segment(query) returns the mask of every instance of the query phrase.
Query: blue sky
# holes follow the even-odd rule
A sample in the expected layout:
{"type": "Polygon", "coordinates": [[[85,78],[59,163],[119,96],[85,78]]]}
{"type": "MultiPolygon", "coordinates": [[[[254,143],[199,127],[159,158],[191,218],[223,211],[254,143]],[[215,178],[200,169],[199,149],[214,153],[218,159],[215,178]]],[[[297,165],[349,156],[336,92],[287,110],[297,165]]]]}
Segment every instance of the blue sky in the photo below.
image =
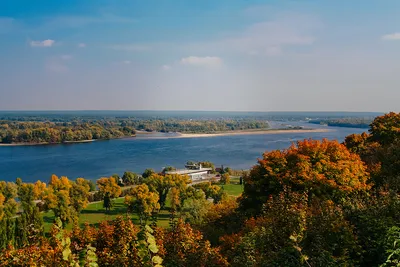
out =
{"type": "Polygon", "coordinates": [[[315,0],[275,1],[203,0],[199,1],[133,0],[89,0],[49,1],[1,0],[0,5],[0,110],[14,109],[33,110],[59,109],[166,110],[299,111],[399,111],[400,87],[400,1],[394,0],[319,1],[315,0]]]}

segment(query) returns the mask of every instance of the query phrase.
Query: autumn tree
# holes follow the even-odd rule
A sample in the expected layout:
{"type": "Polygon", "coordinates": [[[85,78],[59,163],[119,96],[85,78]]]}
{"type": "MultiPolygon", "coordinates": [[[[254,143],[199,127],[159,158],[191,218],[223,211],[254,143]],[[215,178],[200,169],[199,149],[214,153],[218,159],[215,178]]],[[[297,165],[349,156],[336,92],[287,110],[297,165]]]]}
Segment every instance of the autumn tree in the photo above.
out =
{"type": "Polygon", "coordinates": [[[15,235],[16,241],[15,243],[17,247],[21,247],[25,245],[35,244],[43,234],[43,220],[38,207],[34,201],[39,201],[46,189],[46,184],[39,181],[34,184],[22,183],[18,183],[18,197],[21,204],[22,212],[20,216],[16,218],[16,230],[15,235]]]}
{"type": "Polygon", "coordinates": [[[135,173],[129,171],[125,171],[122,177],[122,182],[123,180],[124,185],[136,185],[140,184],[140,176],[135,173]]]}
{"type": "Polygon", "coordinates": [[[99,189],[99,191],[103,198],[103,202],[105,210],[110,210],[111,206],[111,202],[113,198],[119,197],[121,193],[121,189],[118,183],[114,177],[110,177],[108,178],[104,177],[97,180],[97,184],[99,189]]]}
{"type": "Polygon", "coordinates": [[[39,180],[34,183],[33,194],[33,196],[35,200],[39,200],[43,198],[45,191],[46,193],[46,183],[42,182],[39,180]]]}
{"type": "Polygon", "coordinates": [[[142,176],[144,179],[148,178],[154,174],[155,174],[155,171],[152,169],[146,169],[142,175],[142,176]]]}
{"type": "Polygon", "coordinates": [[[17,209],[18,205],[14,198],[17,196],[17,187],[15,183],[1,181],[0,184],[0,249],[5,247],[10,242],[14,242],[14,233],[15,225],[13,217],[15,216],[17,209]]]}
{"type": "Polygon", "coordinates": [[[123,186],[124,185],[120,182],[122,181],[121,177],[117,174],[114,174],[110,177],[113,177],[119,186],[123,186]]]}
{"type": "Polygon", "coordinates": [[[389,190],[400,191],[400,174],[399,176],[400,166],[399,162],[400,160],[399,154],[400,150],[400,113],[394,113],[392,112],[378,117],[370,124],[369,134],[363,134],[359,135],[355,134],[347,136],[344,143],[350,150],[360,155],[361,159],[365,162],[371,175],[371,180],[376,191],[389,190]]]}
{"type": "Polygon", "coordinates": [[[379,143],[382,145],[388,145],[399,139],[400,139],[400,113],[389,112],[389,113],[375,118],[373,122],[371,123],[369,131],[371,135],[370,139],[379,143]]]}
{"type": "Polygon", "coordinates": [[[230,184],[230,176],[228,172],[221,175],[220,183],[221,182],[223,184],[230,184]]]}
{"type": "Polygon", "coordinates": [[[229,167],[227,167],[223,169],[222,174],[227,174],[232,175],[232,171],[233,172],[231,168],[229,167]]]}
{"type": "Polygon", "coordinates": [[[185,224],[182,220],[179,219],[175,227],[168,231],[161,231],[157,233],[156,238],[163,240],[163,250],[165,254],[161,255],[163,258],[166,266],[175,266],[179,267],[192,266],[228,266],[226,259],[222,256],[217,248],[212,248],[210,244],[207,240],[204,240],[200,232],[192,228],[189,224],[185,224]]]}
{"type": "Polygon", "coordinates": [[[83,178],[77,178],[75,182],[72,183],[72,187],[70,189],[70,197],[71,205],[75,212],[78,214],[87,206],[88,202],[88,198],[90,189],[90,185],[88,180],[86,180],[83,178]]]}
{"type": "Polygon", "coordinates": [[[159,201],[161,208],[164,208],[168,193],[171,188],[175,188],[179,190],[184,190],[190,182],[190,178],[186,175],[172,174],[161,175],[157,174],[154,174],[146,179],[145,183],[149,186],[150,190],[158,193],[159,197],[159,201]]]}
{"type": "Polygon", "coordinates": [[[214,163],[213,163],[209,161],[203,161],[198,163],[201,164],[203,168],[209,168],[213,169],[210,171],[213,173],[215,173],[215,167],[214,163]]]}
{"type": "Polygon", "coordinates": [[[239,232],[243,225],[245,219],[243,215],[239,212],[237,199],[232,198],[228,198],[223,200],[216,204],[212,204],[207,207],[206,213],[202,216],[200,224],[193,224],[199,229],[200,229],[206,239],[210,241],[213,246],[220,244],[220,239],[222,236],[229,235],[234,233],[239,232]]]}
{"type": "Polygon", "coordinates": [[[277,195],[286,188],[294,192],[308,192],[311,198],[316,197],[324,199],[331,199],[335,201],[339,201],[343,198],[357,192],[364,191],[371,187],[367,184],[369,176],[364,165],[359,156],[350,152],[344,145],[340,144],[336,141],[329,141],[325,139],[323,141],[307,140],[299,141],[288,149],[282,151],[278,150],[264,153],[263,158],[258,160],[258,164],[253,167],[250,172],[245,178],[244,192],[241,201],[242,208],[248,212],[258,213],[271,195],[277,195]]]}
{"type": "Polygon", "coordinates": [[[99,266],[137,266],[141,267],[152,266],[159,266],[162,262],[162,258],[160,258],[162,246],[162,240],[155,238],[153,229],[147,226],[139,227],[134,224],[131,219],[119,217],[112,221],[107,221],[101,222],[99,227],[94,227],[87,224],[81,229],[75,228],[71,237],[71,249],[74,254],[81,254],[84,249],[88,246],[94,246],[97,257],[99,266]]]}
{"type": "Polygon", "coordinates": [[[160,205],[158,202],[159,198],[157,192],[150,192],[148,187],[146,184],[142,184],[135,187],[131,188],[129,195],[125,196],[125,201],[123,202],[127,205],[128,211],[133,212],[138,214],[140,221],[140,225],[146,224],[149,217],[160,209],[160,205]]]}
{"type": "Polygon", "coordinates": [[[70,195],[70,191],[72,184],[68,178],[63,176],[59,179],[56,175],[52,175],[51,179],[45,192],[43,198],[45,205],[46,209],[51,209],[54,213],[56,218],[59,217],[64,227],[70,222],[74,215],[71,211],[70,207],[71,203],[70,195]]]}

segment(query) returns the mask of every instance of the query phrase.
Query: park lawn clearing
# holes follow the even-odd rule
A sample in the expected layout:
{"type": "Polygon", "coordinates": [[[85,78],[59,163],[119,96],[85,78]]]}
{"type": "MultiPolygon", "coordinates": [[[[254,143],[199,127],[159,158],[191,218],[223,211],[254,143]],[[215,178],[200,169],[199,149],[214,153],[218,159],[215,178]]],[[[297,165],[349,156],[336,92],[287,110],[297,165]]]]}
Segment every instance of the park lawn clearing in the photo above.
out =
{"type": "Polygon", "coordinates": [[[223,188],[226,193],[230,196],[234,196],[236,197],[242,194],[243,190],[243,185],[237,184],[229,184],[225,185],[218,185],[222,188],[223,188]]]}
{"type": "MultiPolygon", "coordinates": [[[[139,218],[137,214],[128,214],[126,206],[124,204],[124,197],[114,199],[114,204],[111,210],[106,212],[103,206],[103,202],[101,201],[99,202],[89,203],[87,207],[83,210],[81,212],[79,216],[79,224],[82,228],[86,222],[90,225],[94,226],[98,226],[100,222],[105,221],[110,221],[114,220],[119,216],[127,216],[132,219],[135,224],[139,225],[139,218]]],[[[43,213],[44,229],[45,233],[49,232],[54,222],[54,215],[53,211],[48,211],[43,213]]],[[[167,210],[161,210],[158,215],[158,226],[163,227],[168,227],[169,223],[170,216],[170,212],[167,210]]],[[[69,224],[66,229],[71,229],[73,224],[69,224]]]]}
{"type": "MultiPolygon", "coordinates": [[[[90,225],[97,227],[102,221],[110,221],[114,220],[119,216],[127,216],[132,219],[135,224],[139,225],[139,219],[137,214],[128,214],[126,206],[124,204],[124,197],[120,197],[113,200],[114,205],[111,210],[106,212],[103,206],[103,201],[89,203],[87,207],[83,210],[81,212],[79,216],[79,224],[82,228],[86,222],[90,225]]],[[[243,185],[240,185],[238,179],[232,180],[234,181],[232,183],[225,185],[219,184],[219,186],[223,188],[228,195],[231,196],[236,197],[242,194],[243,190],[243,185]]],[[[169,226],[170,214],[168,207],[170,207],[170,202],[168,199],[166,203],[167,210],[161,210],[158,215],[158,226],[165,228],[169,226]]],[[[53,211],[48,211],[43,213],[44,229],[45,233],[49,232],[54,222],[54,215],[53,211]]],[[[72,229],[72,224],[67,225],[67,229],[72,229]]]]}

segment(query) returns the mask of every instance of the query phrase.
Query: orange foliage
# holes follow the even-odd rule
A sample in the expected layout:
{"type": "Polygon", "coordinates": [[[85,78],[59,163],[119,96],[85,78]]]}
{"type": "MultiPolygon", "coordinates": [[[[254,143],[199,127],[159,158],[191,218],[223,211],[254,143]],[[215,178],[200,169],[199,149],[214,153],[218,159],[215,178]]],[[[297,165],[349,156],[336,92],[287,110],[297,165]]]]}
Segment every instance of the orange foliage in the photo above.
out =
{"type": "Polygon", "coordinates": [[[189,224],[185,224],[182,220],[179,220],[175,228],[168,232],[164,233],[164,240],[163,240],[165,252],[164,258],[165,262],[168,262],[170,266],[222,266],[228,266],[226,259],[221,256],[218,248],[212,248],[209,241],[203,239],[203,237],[199,231],[193,229],[189,224]]]}
{"type": "Polygon", "coordinates": [[[247,209],[256,208],[259,212],[261,207],[267,200],[269,195],[277,195],[286,188],[292,191],[303,192],[307,192],[313,196],[337,200],[353,192],[364,191],[371,187],[368,183],[369,175],[364,164],[358,155],[350,152],[344,145],[337,142],[324,139],[323,141],[309,140],[299,141],[288,149],[281,151],[277,150],[264,153],[263,158],[258,160],[258,165],[254,166],[247,177],[245,177],[245,187],[242,199],[242,205],[247,209]]]}
{"type": "Polygon", "coordinates": [[[44,193],[46,189],[46,183],[44,183],[39,180],[36,182],[35,182],[33,191],[34,195],[34,199],[40,199],[42,198],[44,193]]]}
{"type": "Polygon", "coordinates": [[[119,185],[118,186],[118,181],[113,177],[108,177],[110,178],[104,177],[97,180],[97,184],[102,195],[105,195],[107,192],[111,198],[113,198],[118,197],[121,193],[121,189],[119,185]]]}

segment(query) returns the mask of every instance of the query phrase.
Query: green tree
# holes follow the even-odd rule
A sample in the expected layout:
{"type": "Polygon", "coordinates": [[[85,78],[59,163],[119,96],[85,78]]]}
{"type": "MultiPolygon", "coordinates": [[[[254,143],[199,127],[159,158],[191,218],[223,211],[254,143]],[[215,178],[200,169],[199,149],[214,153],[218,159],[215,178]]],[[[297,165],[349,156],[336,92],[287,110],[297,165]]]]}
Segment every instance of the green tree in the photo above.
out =
{"type": "Polygon", "coordinates": [[[370,139],[379,143],[382,145],[388,145],[397,140],[400,139],[400,113],[389,112],[389,113],[375,118],[373,122],[371,123],[369,131],[371,135],[370,139]]]}
{"type": "Polygon", "coordinates": [[[16,212],[18,206],[15,200],[17,190],[15,184],[10,182],[7,183],[2,181],[0,184],[0,248],[5,248],[9,243],[14,243],[14,239],[15,239],[14,235],[15,223],[13,217],[15,217],[16,212]]]}
{"type": "Polygon", "coordinates": [[[129,171],[125,171],[123,175],[122,180],[125,186],[126,185],[136,185],[140,184],[141,180],[139,176],[135,173],[129,171]]]}
{"type": "Polygon", "coordinates": [[[148,178],[154,174],[155,174],[155,171],[152,169],[146,169],[142,175],[142,176],[144,179],[148,178]]]}
{"type": "Polygon", "coordinates": [[[16,218],[16,230],[15,228],[16,246],[18,247],[22,247],[26,245],[32,245],[38,243],[40,239],[44,232],[43,224],[43,220],[38,207],[36,206],[35,199],[35,185],[20,182],[18,186],[18,196],[21,204],[22,212],[20,216],[16,218]]]}
{"type": "Polygon", "coordinates": [[[203,191],[201,190],[197,190],[198,197],[191,197],[185,200],[185,201],[182,206],[181,212],[182,216],[182,219],[186,222],[191,224],[192,225],[201,225],[203,222],[206,215],[211,204],[210,202],[205,199],[205,195],[203,191]]]}
{"type": "Polygon", "coordinates": [[[70,190],[70,199],[71,205],[75,212],[78,214],[87,206],[88,202],[90,187],[89,181],[86,180],[82,178],[77,178],[75,182],[73,182],[71,187],[70,190]]]}
{"type": "Polygon", "coordinates": [[[169,166],[165,167],[162,171],[163,175],[164,174],[167,172],[171,171],[175,171],[176,169],[176,168],[172,166],[169,166]]]}
{"type": "Polygon", "coordinates": [[[209,161],[205,161],[198,163],[202,165],[202,167],[206,168],[210,168],[213,170],[210,172],[215,173],[215,167],[214,163],[213,163],[209,161]]]}
{"type": "Polygon", "coordinates": [[[151,191],[158,193],[159,197],[159,201],[161,208],[165,208],[165,203],[170,189],[175,187],[179,190],[184,190],[190,182],[189,176],[185,175],[173,174],[161,175],[157,174],[153,174],[153,175],[147,178],[145,182],[149,187],[151,191]]]}

